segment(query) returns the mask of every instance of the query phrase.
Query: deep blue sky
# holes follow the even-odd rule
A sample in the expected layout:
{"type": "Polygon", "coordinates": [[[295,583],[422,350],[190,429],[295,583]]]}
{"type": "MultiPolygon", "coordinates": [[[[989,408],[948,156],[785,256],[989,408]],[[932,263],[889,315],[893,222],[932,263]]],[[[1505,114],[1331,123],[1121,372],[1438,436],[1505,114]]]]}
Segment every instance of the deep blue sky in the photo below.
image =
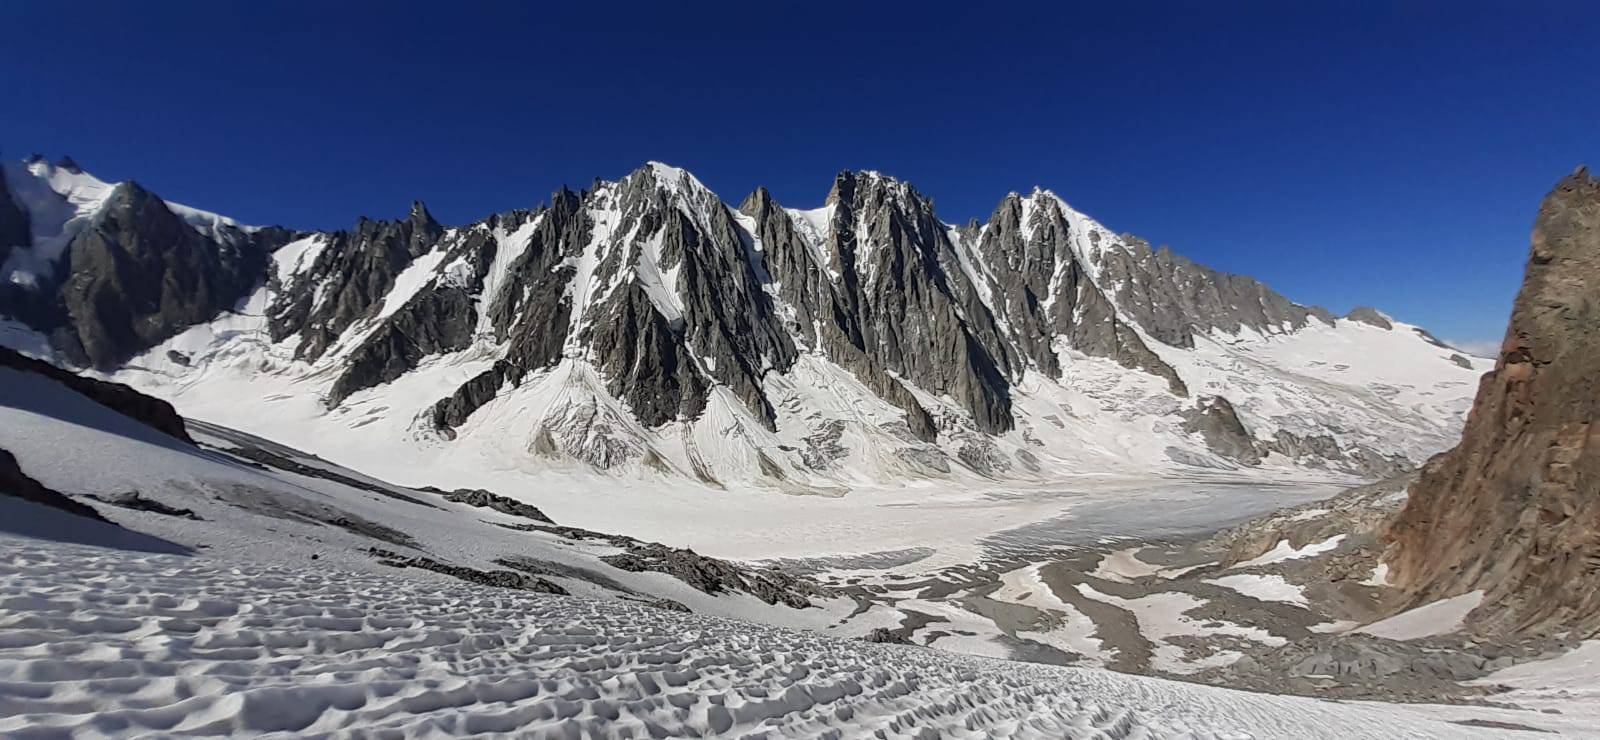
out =
{"type": "Polygon", "coordinates": [[[0,154],[68,154],[105,179],[136,179],[163,196],[256,223],[338,229],[361,215],[398,218],[419,197],[446,223],[539,203],[557,186],[620,176],[652,158],[687,167],[732,204],[763,183],[787,206],[815,207],[840,168],[873,168],[908,180],[933,197],[947,222],[987,216],[1004,193],[1044,185],[1115,230],[1130,231],[1216,267],[1257,276],[1296,300],[1342,310],[1369,303],[1459,342],[1499,338],[1516,289],[1538,200],[1578,163],[1600,164],[1600,3],[1197,3],[973,4],[964,6],[750,2],[683,10],[676,4],[577,3],[578,9],[504,3],[97,3],[0,3],[0,154]]]}

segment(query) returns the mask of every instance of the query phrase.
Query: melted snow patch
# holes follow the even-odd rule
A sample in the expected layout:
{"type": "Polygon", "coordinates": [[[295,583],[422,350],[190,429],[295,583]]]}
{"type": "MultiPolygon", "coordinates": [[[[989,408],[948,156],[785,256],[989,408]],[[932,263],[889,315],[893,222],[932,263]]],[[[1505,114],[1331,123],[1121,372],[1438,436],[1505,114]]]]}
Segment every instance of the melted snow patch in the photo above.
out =
{"type": "Polygon", "coordinates": [[[1304,594],[1304,587],[1290,583],[1280,575],[1233,574],[1211,579],[1205,579],[1204,582],[1225,587],[1257,600],[1279,602],[1304,607],[1310,606],[1304,594]]]}
{"type": "Polygon", "coordinates": [[[1104,556],[1089,575],[1103,580],[1121,583],[1128,583],[1141,578],[1153,576],[1165,579],[1171,579],[1212,563],[1204,563],[1185,567],[1169,568],[1144,562],[1137,557],[1137,553],[1143,546],[1115,551],[1104,556]]]}
{"type": "Polygon", "coordinates": [[[1308,544],[1300,548],[1293,548],[1287,539],[1280,540],[1274,548],[1255,558],[1236,564],[1234,568],[1260,567],[1290,560],[1312,557],[1336,549],[1346,536],[1341,534],[1320,542],[1308,544]]]}
{"type": "Polygon", "coordinates": [[[1286,640],[1262,629],[1214,619],[1199,620],[1186,615],[1208,603],[1190,594],[1177,592],[1160,592],[1134,599],[1128,599],[1104,593],[1083,582],[1076,587],[1083,596],[1119,607],[1132,613],[1138,623],[1141,634],[1155,645],[1151,666],[1155,670],[1175,674],[1188,674],[1214,667],[1228,665],[1242,657],[1239,652],[1228,650],[1217,650],[1197,659],[1191,659],[1181,646],[1169,642],[1168,638],[1183,636],[1207,637],[1217,635],[1235,636],[1273,646],[1286,645],[1286,640]]]}
{"type": "Polygon", "coordinates": [[[1041,631],[1018,631],[1015,636],[1055,647],[1082,656],[1093,664],[1102,665],[1114,658],[1117,652],[1114,648],[1105,647],[1097,634],[1097,627],[1093,620],[1077,608],[1059,598],[1041,576],[1042,565],[1037,563],[1005,573],[1001,577],[1001,587],[990,595],[991,599],[1030,607],[1050,615],[1058,623],[1051,628],[1041,631]]]}
{"type": "Polygon", "coordinates": [[[1484,591],[1478,590],[1426,604],[1360,628],[1356,632],[1394,640],[1410,640],[1456,632],[1463,628],[1466,617],[1482,602],[1484,591]]]}

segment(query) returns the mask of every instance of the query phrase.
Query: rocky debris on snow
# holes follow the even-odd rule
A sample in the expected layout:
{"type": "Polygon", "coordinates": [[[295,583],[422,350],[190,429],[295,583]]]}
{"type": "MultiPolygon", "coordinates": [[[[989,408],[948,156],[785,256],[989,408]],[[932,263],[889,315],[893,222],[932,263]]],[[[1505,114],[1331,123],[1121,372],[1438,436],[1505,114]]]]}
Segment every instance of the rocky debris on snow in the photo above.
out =
{"type": "Polygon", "coordinates": [[[486,508],[509,515],[549,524],[555,523],[536,507],[483,489],[458,489],[447,491],[433,487],[424,487],[417,490],[439,494],[448,501],[481,508],[486,508]]]}
{"type": "Polygon", "coordinates": [[[1385,478],[1406,472],[1414,467],[1409,459],[1399,453],[1384,453],[1361,444],[1345,445],[1329,434],[1299,434],[1286,429],[1278,429],[1272,439],[1258,442],[1258,452],[1264,456],[1275,451],[1309,468],[1333,468],[1359,474],[1367,478],[1385,478]]]}
{"type": "Polygon", "coordinates": [[[1428,462],[1388,536],[1390,576],[1414,605],[1479,590],[1495,609],[1480,609],[1469,618],[1469,625],[1488,633],[1551,633],[1575,629],[1578,634],[1600,634],[1600,407],[1600,183],[1581,167],[1547,195],[1536,220],[1527,268],[1495,369],[1483,378],[1459,445],[1428,462]]]}
{"type": "Polygon", "coordinates": [[[1340,699],[1378,699],[1390,701],[1431,702],[1486,701],[1501,689],[1464,683],[1518,663],[1550,656],[1572,646],[1556,642],[1537,640],[1508,643],[1493,643],[1448,637],[1417,641],[1396,641],[1358,634],[1313,635],[1279,647],[1254,651],[1227,667],[1195,677],[1203,681],[1237,688],[1340,699]]]}
{"type": "Polygon", "coordinates": [[[1407,500],[1407,488],[1417,480],[1417,473],[1411,472],[1349,489],[1330,499],[1283,509],[1211,536],[1208,546],[1216,552],[1221,566],[1226,568],[1261,556],[1283,544],[1297,550],[1341,536],[1352,538],[1366,537],[1368,542],[1374,542],[1407,500]]]}
{"type": "Polygon", "coordinates": [[[715,595],[728,591],[748,593],[768,604],[780,603],[798,609],[812,607],[809,597],[825,595],[821,588],[808,580],[773,569],[757,570],[738,566],[724,560],[702,556],[688,549],[635,541],[628,546],[627,552],[601,557],[602,561],[624,570],[636,572],[652,571],[668,574],[707,594],[715,595]]]}
{"type": "Polygon", "coordinates": [[[122,384],[88,378],[23,355],[8,348],[0,347],[0,367],[7,367],[48,377],[98,403],[185,443],[193,444],[183,420],[168,402],[148,396],[122,384]]]}
{"type": "Polygon", "coordinates": [[[297,474],[324,479],[412,504],[437,509],[441,507],[388,485],[358,478],[341,473],[331,468],[305,464],[289,457],[255,445],[243,444],[227,450],[230,454],[259,463],[263,466],[297,474]]]}
{"type": "Polygon", "coordinates": [[[24,473],[15,457],[8,451],[0,448],[0,494],[6,495],[61,510],[76,515],[104,522],[108,521],[92,507],[77,501],[66,495],[44,486],[24,473]]]}
{"type": "Polygon", "coordinates": [[[436,572],[469,582],[489,586],[557,595],[567,595],[566,589],[544,578],[512,570],[487,571],[444,563],[427,556],[406,556],[392,551],[379,548],[369,548],[368,553],[382,564],[398,568],[416,568],[436,572]]]}
{"type": "Polygon", "coordinates": [[[835,462],[849,455],[849,450],[839,443],[846,426],[842,420],[833,419],[826,422],[814,433],[804,438],[806,446],[800,449],[802,458],[807,466],[813,469],[824,470],[835,467],[835,462]]]}
{"type": "Polygon", "coordinates": [[[1449,361],[1458,366],[1467,369],[1471,369],[1472,365],[1470,360],[1461,354],[1453,354],[1448,357],[1449,361]]]}
{"type": "Polygon", "coordinates": [[[860,638],[866,642],[909,645],[913,643],[898,630],[884,627],[876,627],[860,638]]]}
{"type": "Polygon", "coordinates": [[[645,606],[657,609],[682,613],[692,613],[692,610],[687,606],[671,599],[663,598],[657,598],[644,603],[645,606]]]}
{"type": "Polygon", "coordinates": [[[509,555],[493,559],[496,564],[532,575],[565,578],[590,583],[620,594],[636,594],[633,590],[597,570],[521,555],[509,555]]]}
{"type": "Polygon", "coordinates": [[[198,521],[203,519],[191,509],[175,507],[145,496],[139,491],[134,490],[110,495],[99,495],[91,497],[106,504],[129,509],[148,512],[166,516],[178,517],[198,521]]]}
{"type": "Polygon", "coordinates": [[[525,523],[499,525],[520,531],[543,532],[578,541],[602,541],[625,552],[599,558],[612,566],[631,572],[660,572],[674,577],[707,594],[716,595],[727,591],[749,593],[769,604],[781,603],[792,608],[812,607],[809,597],[830,595],[828,591],[810,579],[773,568],[759,569],[701,555],[685,548],[673,548],[657,543],[641,541],[627,536],[608,534],[568,526],[525,523]]]}

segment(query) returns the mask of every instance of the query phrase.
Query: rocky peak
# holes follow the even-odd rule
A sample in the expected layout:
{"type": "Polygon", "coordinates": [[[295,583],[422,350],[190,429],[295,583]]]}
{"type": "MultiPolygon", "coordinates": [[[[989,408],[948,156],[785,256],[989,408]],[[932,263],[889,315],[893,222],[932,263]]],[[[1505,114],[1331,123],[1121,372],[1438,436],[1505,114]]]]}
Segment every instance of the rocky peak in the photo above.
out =
{"type": "Polygon", "coordinates": [[[1542,204],[1535,224],[1526,272],[1494,371],[1484,376],[1458,446],[1427,463],[1389,534],[1391,579],[1406,589],[1413,604],[1480,590],[1497,609],[1472,623],[1488,632],[1553,632],[1574,630],[1579,637],[1600,634],[1600,411],[1600,184],[1582,168],[1559,183],[1542,204]]]}
{"type": "MultiPolygon", "coordinates": [[[[131,180],[114,186],[89,227],[76,235],[67,246],[62,273],[73,277],[60,284],[58,298],[68,326],[54,336],[57,348],[77,361],[103,369],[112,368],[136,352],[233,306],[258,280],[266,262],[266,253],[276,244],[260,243],[242,234],[228,247],[197,231],[158,197],[131,180]]],[[[283,236],[274,230],[263,235],[268,241],[283,236]]]]}
{"type": "Polygon", "coordinates": [[[1382,329],[1389,330],[1393,328],[1392,318],[1374,308],[1367,306],[1357,306],[1343,317],[1348,320],[1366,324],[1382,329]]]}
{"type": "Polygon", "coordinates": [[[423,201],[415,200],[412,205],[407,219],[417,230],[438,231],[442,229],[429,211],[423,201]]]}
{"type": "Polygon", "coordinates": [[[83,170],[75,161],[71,156],[64,156],[56,162],[54,166],[59,169],[75,174],[83,174],[83,170]]]}
{"type": "Polygon", "coordinates": [[[916,190],[911,184],[873,170],[854,171],[846,170],[837,175],[824,204],[833,204],[843,202],[865,205],[878,206],[895,203],[906,210],[932,211],[932,202],[916,190]]]}

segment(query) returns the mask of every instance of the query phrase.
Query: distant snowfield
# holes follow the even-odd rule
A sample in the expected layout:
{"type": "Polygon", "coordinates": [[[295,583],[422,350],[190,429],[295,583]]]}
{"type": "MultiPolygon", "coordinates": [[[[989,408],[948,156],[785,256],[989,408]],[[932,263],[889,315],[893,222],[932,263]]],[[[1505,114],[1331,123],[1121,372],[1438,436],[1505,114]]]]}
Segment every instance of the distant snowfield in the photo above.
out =
{"type": "Polygon", "coordinates": [[[1556,716],[1496,709],[1342,703],[1241,692],[1108,672],[990,660],[913,647],[875,645],[742,622],[691,616],[628,604],[523,593],[456,583],[430,583],[322,568],[232,567],[201,557],[145,554],[25,539],[0,535],[0,733],[13,737],[220,734],[311,736],[357,732],[413,737],[508,734],[555,737],[713,735],[941,737],[1496,737],[1505,733],[1453,722],[1484,720],[1577,730],[1556,716]]]}

